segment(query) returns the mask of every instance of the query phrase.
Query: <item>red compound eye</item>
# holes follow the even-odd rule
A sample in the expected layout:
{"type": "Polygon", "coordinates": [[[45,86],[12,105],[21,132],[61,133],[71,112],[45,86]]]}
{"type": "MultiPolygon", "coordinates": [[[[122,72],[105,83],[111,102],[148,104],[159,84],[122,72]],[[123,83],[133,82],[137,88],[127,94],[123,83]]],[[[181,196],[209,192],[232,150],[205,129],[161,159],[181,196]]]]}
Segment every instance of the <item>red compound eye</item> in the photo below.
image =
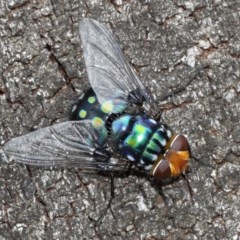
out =
{"type": "Polygon", "coordinates": [[[188,164],[190,153],[190,148],[187,138],[182,135],[177,135],[173,140],[171,144],[169,149],[167,149],[164,155],[153,168],[152,173],[153,177],[157,180],[159,180],[173,176],[177,176],[184,172],[188,164]]]}
{"type": "Polygon", "coordinates": [[[158,163],[154,168],[152,173],[154,178],[154,179],[159,180],[164,179],[170,177],[171,177],[171,170],[169,162],[165,159],[161,159],[158,163]]]}
{"type": "Polygon", "coordinates": [[[177,135],[170,146],[170,148],[176,151],[189,151],[190,148],[189,145],[188,141],[185,136],[181,135],[177,135]]]}

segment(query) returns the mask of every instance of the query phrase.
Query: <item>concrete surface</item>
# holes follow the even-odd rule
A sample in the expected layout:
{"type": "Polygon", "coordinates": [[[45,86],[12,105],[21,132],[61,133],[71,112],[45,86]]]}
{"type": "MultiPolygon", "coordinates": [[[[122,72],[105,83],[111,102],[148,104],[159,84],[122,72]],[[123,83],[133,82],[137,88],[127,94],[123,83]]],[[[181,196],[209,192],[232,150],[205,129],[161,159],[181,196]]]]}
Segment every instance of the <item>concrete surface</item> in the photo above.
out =
{"type": "Polygon", "coordinates": [[[181,178],[162,187],[167,202],[167,206],[157,191],[146,179],[133,176],[115,179],[115,195],[111,208],[104,217],[102,224],[96,226],[95,222],[104,210],[110,197],[110,179],[104,176],[84,174],[78,169],[49,169],[28,167],[14,163],[8,164],[0,162],[0,239],[152,239],[240,239],[240,137],[240,96],[240,1],[181,1],[146,0],[142,1],[97,1],[93,0],[79,1],[50,1],[12,0],[0,3],[0,141],[1,145],[13,137],[30,132],[35,129],[68,119],[71,106],[88,84],[85,72],[80,41],[78,35],[78,25],[81,18],[85,16],[94,18],[110,27],[118,37],[121,47],[143,80],[158,99],[188,81],[200,67],[208,64],[208,68],[201,71],[184,91],[162,102],[161,106],[164,110],[163,120],[178,132],[186,134],[189,138],[193,154],[204,163],[192,160],[190,172],[186,176],[193,193],[189,192],[187,181],[181,178]]]}

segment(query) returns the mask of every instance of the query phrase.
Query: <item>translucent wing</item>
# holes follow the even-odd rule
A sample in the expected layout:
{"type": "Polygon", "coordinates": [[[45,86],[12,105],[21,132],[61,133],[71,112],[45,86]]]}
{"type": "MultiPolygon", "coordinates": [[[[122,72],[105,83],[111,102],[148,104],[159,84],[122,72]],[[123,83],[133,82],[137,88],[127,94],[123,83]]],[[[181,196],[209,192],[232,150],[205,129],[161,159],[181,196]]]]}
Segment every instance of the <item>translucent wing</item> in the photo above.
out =
{"type": "Polygon", "coordinates": [[[98,143],[100,138],[99,133],[92,128],[91,121],[85,120],[87,121],[69,121],[50,126],[13,139],[6,143],[1,151],[2,160],[9,161],[14,160],[23,164],[41,166],[56,166],[79,167],[83,169],[96,169],[109,170],[117,168],[115,165],[114,160],[110,158],[110,155],[99,148],[98,143]]]}
{"type": "Polygon", "coordinates": [[[137,76],[133,68],[129,64],[125,58],[114,36],[102,25],[93,19],[85,18],[80,22],[80,36],[82,41],[84,57],[89,80],[95,92],[100,103],[111,100],[114,106],[113,112],[116,113],[120,112],[130,105],[133,104],[144,107],[146,111],[157,114],[157,107],[154,100],[137,76]]]}

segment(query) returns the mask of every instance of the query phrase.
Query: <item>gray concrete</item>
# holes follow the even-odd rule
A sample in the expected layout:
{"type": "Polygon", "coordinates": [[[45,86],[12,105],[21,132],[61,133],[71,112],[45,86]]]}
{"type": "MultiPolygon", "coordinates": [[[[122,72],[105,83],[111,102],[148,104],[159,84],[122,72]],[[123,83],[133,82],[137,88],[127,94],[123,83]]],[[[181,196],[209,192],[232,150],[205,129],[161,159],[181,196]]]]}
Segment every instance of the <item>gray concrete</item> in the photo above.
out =
{"type": "Polygon", "coordinates": [[[193,154],[211,167],[191,160],[191,171],[186,175],[192,190],[192,200],[186,181],[182,178],[162,187],[167,200],[168,208],[164,203],[162,198],[146,179],[133,176],[115,179],[115,198],[101,225],[95,227],[95,221],[105,208],[110,196],[110,179],[97,175],[82,174],[79,169],[61,170],[28,167],[14,163],[8,164],[1,162],[0,169],[0,239],[166,239],[239,239],[240,231],[240,163],[240,123],[240,70],[240,20],[240,1],[158,1],[58,1],[35,1],[13,0],[1,1],[0,18],[0,134],[0,142],[2,146],[10,138],[68,119],[70,107],[88,84],[83,63],[81,45],[78,35],[78,25],[81,18],[85,16],[92,17],[112,28],[118,38],[125,53],[145,83],[159,99],[192,77],[195,71],[205,64],[210,66],[203,70],[183,92],[162,102],[165,122],[178,132],[185,133],[189,138],[193,154]]]}

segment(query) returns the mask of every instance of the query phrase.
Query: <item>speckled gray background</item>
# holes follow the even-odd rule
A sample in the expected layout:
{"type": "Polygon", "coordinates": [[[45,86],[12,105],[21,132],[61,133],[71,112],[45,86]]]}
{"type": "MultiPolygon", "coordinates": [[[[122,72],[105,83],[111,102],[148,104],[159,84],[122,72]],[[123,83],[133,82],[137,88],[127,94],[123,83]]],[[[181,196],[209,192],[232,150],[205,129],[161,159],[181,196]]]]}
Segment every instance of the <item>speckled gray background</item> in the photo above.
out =
{"type": "Polygon", "coordinates": [[[127,1],[118,0],[106,1],[91,0],[81,1],[63,1],[0,0],[0,141],[1,145],[11,138],[67,119],[72,105],[88,84],[85,72],[80,41],[78,35],[78,25],[81,18],[85,16],[94,18],[110,27],[117,36],[122,47],[129,60],[137,70],[141,78],[158,99],[185,82],[193,76],[195,71],[204,65],[208,65],[183,92],[166,100],[162,105],[164,109],[164,121],[178,132],[185,133],[189,138],[194,155],[213,167],[202,165],[193,160],[187,177],[193,191],[191,199],[186,181],[182,178],[167,185],[162,188],[167,200],[168,209],[156,190],[146,179],[133,176],[115,179],[115,198],[101,225],[95,227],[95,221],[105,208],[110,197],[110,181],[107,177],[83,174],[77,169],[50,169],[27,167],[23,165],[0,163],[0,239],[152,239],[231,239],[236,240],[240,238],[240,126],[239,121],[240,115],[240,3],[236,0],[211,1],[207,0],[191,1],[180,0],[170,1],[163,0],[127,1]]]}

